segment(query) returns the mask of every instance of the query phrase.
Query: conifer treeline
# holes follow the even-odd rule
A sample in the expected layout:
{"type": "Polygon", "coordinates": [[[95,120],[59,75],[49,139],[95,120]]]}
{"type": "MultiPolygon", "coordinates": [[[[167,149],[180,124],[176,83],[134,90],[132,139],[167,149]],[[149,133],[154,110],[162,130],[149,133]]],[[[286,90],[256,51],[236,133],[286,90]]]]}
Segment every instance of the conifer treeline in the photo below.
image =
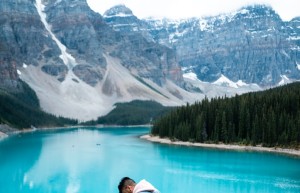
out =
{"type": "Polygon", "coordinates": [[[155,122],[152,128],[152,134],[176,140],[199,142],[209,142],[238,143],[255,145],[260,144],[264,146],[272,146],[299,147],[300,143],[300,83],[293,83],[288,85],[261,92],[250,93],[230,98],[225,97],[208,100],[207,98],[192,105],[187,104],[186,106],[180,107],[155,122]]]}
{"type": "Polygon", "coordinates": [[[23,128],[30,128],[31,126],[40,127],[52,127],[56,126],[77,125],[78,121],[76,120],[60,117],[46,113],[40,108],[39,101],[35,93],[26,83],[21,81],[23,89],[22,92],[10,92],[0,89],[0,124],[6,124],[14,128],[22,129],[23,128]]]}
{"type": "Polygon", "coordinates": [[[115,108],[110,112],[106,115],[98,118],[97,120],[90,121],[83,123],[86,125],[107,124],[128,125],[139,125],[148,124],[155,120],[163,115],[167,114],[169,112],[174,108],[172,107],[166,107],[157,102],[153,101],[151,101],[136,100],[126,103],[117,103],[115,104],[116,108],[115,108]]]}

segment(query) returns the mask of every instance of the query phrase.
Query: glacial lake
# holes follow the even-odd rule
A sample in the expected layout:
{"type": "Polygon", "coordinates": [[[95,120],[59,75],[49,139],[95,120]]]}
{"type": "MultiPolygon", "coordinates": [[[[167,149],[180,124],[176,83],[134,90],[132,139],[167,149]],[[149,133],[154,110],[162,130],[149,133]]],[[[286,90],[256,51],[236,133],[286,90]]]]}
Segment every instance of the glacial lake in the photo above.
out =
{"type": "Polygon", "coordinates": [[[122,177],[128,176],[136,180],[146,179],[163,193],[300,193],[300,158],[272,153],[221,150],[205,148],[178,146],[154,143],[140,139],[139,136],[149,132],[149,127],[124,127],[110,128],[74,128],[70,129],[41,131],[19,134],[0,140],[0,193],[7,193],[78,193],[118,193],[117,186],[122,177]]]}

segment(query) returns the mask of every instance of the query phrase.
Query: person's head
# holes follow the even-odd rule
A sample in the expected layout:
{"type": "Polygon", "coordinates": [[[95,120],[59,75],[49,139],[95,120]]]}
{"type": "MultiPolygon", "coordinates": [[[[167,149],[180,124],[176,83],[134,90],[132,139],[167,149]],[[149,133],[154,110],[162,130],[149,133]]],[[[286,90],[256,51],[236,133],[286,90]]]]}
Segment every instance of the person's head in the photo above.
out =
{"type": "Polygon", "coordinates": [[[118,186],[119,193],[132,193],[134,188],[136,184],[135,181],[128,177],[123,177],[120,182],[118,186]]]}

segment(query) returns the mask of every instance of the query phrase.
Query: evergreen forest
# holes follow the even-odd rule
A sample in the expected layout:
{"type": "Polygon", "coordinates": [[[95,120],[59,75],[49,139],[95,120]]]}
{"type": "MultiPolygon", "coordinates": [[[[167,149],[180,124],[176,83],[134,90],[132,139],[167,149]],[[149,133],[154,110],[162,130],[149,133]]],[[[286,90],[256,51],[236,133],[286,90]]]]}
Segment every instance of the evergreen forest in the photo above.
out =
{"type": "Polygon", "coordinates": [[[188,104],[185,106],[179,107],[154,122],[151,132],[153,135],[157,135],[163,138],[167,137],[174,140],[208,143],[216,143],[252,145],[260,145],[268,147],[283,147],[300,148],[300,83],[296,82],[287,85],[259,92],[249,93],[229,98],[225,97],[214,98],[209,100],[207,98],[192,105],[188,104]]]}
{"type": "Polygon", "coordinates": [[[15,92],[11,92],[0,89],[0,124],[4,124],[14,128],[20,129],[33,127],[46,127],[61,126],[74,125],[78,124],[79,121],[61,117],[57,117],[53,115],[44,112],[40,107],[39,101],[35,93],[26,83],[21,81],[22,87],[21,91],[15,92]]]}
{"type": "Polygon", "coordinates": [[[84,123],[86,125],[106,124],[127,125],[136,125],[151,124],[152,122],[153,121],[169,112],[174,108],[172,107],[166,107],[157,102],[153,101],[147,101],[136,100],[126,103],[116,103],[114,109],[106,115],[98,118],[97,120],[84,123]]]}

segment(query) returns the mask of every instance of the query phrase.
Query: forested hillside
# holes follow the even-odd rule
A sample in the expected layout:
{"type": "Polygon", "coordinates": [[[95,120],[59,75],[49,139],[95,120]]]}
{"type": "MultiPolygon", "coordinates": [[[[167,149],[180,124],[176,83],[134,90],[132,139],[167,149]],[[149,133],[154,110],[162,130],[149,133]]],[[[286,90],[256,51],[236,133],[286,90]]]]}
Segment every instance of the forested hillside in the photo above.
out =
{"type": "Polygon", "coordinates": [[[25,83],[21,81],[23,89],[23,91],[17,92],[10,92],[0,89],[0,124],[5,124],[15,128],[29,128],[32,126],[38,127],[74,125],[79,123],[77,122],[79,121],[55,116],[44,112],[40,108],[38,99],[36,95],[32,89],[25,83]]]}
{"type": "Polygon", "coordinates": [[[152,134],[162,137],[168,137],[174,140],[215,143],[221,142],[224,143],[236,143],[269,146],[279,146],[299,148],[300,144],[300,83],[298,82],[260,92],[250,93],[231,98],[223,97],[225,98],[206,99],[191,105],[187,104],[186,106],[180,107],[155,122],[152,128],[152,134]]]}
{"type": "Polygon", "coordinates": [[[154,101],[145,101],[136,100],[126,103],[118,103],[116,104],[116,108],[109,113],[105,116],[100,117],[95,121],[91,121],[84,123],[88,125],[102,124],[106,124],[129,125],[136,125],[149,124],[153,121],[165,114],[169,112],[174,108],[172,107],[166,107],[154,101]]]}

